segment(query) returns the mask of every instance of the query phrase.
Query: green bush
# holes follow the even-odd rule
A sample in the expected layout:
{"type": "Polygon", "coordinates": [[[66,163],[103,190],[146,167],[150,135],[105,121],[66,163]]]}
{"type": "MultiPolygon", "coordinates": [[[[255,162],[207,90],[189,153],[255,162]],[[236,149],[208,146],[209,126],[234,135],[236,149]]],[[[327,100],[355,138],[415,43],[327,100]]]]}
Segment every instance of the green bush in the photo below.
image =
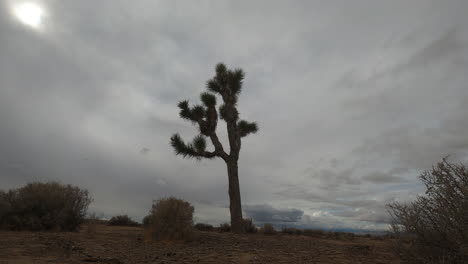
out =
{"type": "Polygon", "coordinates": [[[184,241],[191,240],[193,233],[193,219],[194,207],[189,202],[172,197],[161,199],[154,203],[150,212],[151,217],[150,220],[150,227],[151,237],[155,240],[184,241]]]}
{"type": "Polygon", "coordinates": [[[115,216],[110,219],[107,224],[113,226],[140,226],[140,224],[131,219],[128,215],[117,215],[119,216],[115,216]]]}
{"type": "Polygon", "coordinates": [[[86,212],[89,205],[92,201],[87,190],[83,190],[77,187],[70,185],[63,185],[55,182],[43,183],[36,182],[30,183],[23,187],[5,192],[0,192],[0,227],[12,230],[32,230],[30,231],[49,230],[76,231],[85,220],[86,212]]]}

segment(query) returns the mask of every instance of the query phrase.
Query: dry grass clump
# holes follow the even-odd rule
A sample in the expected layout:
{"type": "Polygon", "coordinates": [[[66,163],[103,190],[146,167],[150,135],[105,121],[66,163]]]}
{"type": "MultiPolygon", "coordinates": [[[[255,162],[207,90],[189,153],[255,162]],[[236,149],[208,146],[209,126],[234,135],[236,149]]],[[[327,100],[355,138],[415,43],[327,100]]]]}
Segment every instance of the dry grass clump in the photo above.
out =
{"type": "Polygon", "coordinates": [[[257,233],[258,229],[257,228],[254,224],[252,219],[250,218],[246,218],[248,219],[243,219],[244,228],[246,233],[257,233]]]}
{"type": "Polygon", "coordinates": [[[283,227],[281,231],[283,234],[294,235],[302,235],[302,230],[297,228],[289,227],[283,227]]]}
{"type": "Polygon", "coordinates": [[[142,220],[142,223],[143,227],[149,227],[151,223],[151,215],[149,215],[145,216],[142,220]]]}
{"type": "Polygon", "coordinates": [[[217,228],[219,232],[231,232],[231,225],[228,223],[221,223],[223,224],[219,224],[221,225],[217,228]]]}
{"type": "Polygon", "coordinates": [[[265,223],[260,229],[260,233],[262,233],[266,235],[273,235],[277,233],[276,229],[274,228],[272,224],[268,223],[265,223]]]}
{"type": "Polygon", "coordinates": [[[325,233],[323,230],[317,229],[304,229],[303,231],[303,235],[311,237],[318,237],[316,238],[322,237],[326,234],[325,233]]]}
{"type": "Polygon", "coordinates": [[[419,197],[414,201],[407,203],[394,202],[388,205],[389,212],[393,219],[392,226],[392,233],[396,238],[395,249],[404,262],[417,263],[468,263],[468,167],[462,164],[453,164],[445,158],[431,169],[422,173],[419,177],[426,187],[425,195],[419,197]]]}
{"type": "Polygon", "coordinates": [[[95,234],[97,229],[97,225],[98,225],[100,220],[99,219],[95,213],[92,213],[85,219],[84,224],[86,228],[86,233],[89,234],[95,234]]]}
{"type": "Polygon", "coordinates": [[[92,236],[97,233],[97,226],[100,225],[106,225],[108,224],[108,220],[102,219],[99,217],[98,217],[96,213],[92,213],[88,215],[84,221],[84,224],[82,225],[83,227],[84,225],[86,234],[92,236]]]}
{"type": "Polygon", "coordinates": [[[112,217],[107,223],[108,225],[115,226],[140,226],[140,224],[131,219],[128,215],[119,215],[112,217]]]}
{"type": "Polygon", "coordinates": [[[65,185],[55,182],[43,183],[35,182],[30,183],[23,187],[6,192],[0,191],[0,227],[13,230],[29,230],[33,231],[48,230],[75,231],[79,229],[80,225],[84,222],[87,209],[92,200],[87,190],[84,190],[72,185],[65,185]]]}
{"type": "Polygon", "coordinates": [[[208,231],[206,232],[214,231],[215,229],[212,225],[208,224],[200,223],[195,224],[194,228],[200,231],[208,231]]]}
{"type": "MultiPolygon", "coordinates": [[[[247,233],[254,234],[252,233],[257,233],[259,230],[255,225],[253,222],[254,221],[250,218],[245,218],[247,219],[243,219],[244,232],[247,233]]],[[[215,228],[220,232],[231,232],[231,225],[228,223],[222,223],[219,227],[215,228]]]]}
{"type": "Polygon", "coordinates": [[[354,233],[342,232],[328,232],[326,235],[327,238],[329,238],[337,240],[353,240],[355,239],[355,235],[354,233]]]}
{"type": "Polygon", "coordinates": [[[175,241],[186,241],[192,239],[193,231],[193,219],[194,207],[189,202],[172,197],[161,199],[154,203],[150,212],[151,217],[150,220],[150,226],[149,230],[151,234],[151,238],[154,240],[175,241]]]}

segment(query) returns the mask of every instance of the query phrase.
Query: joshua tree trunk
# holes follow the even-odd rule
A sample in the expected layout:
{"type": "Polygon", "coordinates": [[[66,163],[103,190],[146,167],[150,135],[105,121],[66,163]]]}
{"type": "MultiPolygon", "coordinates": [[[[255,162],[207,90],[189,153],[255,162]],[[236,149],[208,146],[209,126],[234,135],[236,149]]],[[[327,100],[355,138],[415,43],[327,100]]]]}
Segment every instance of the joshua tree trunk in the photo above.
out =
{"type": "Polygon", "coordinates": [[[232,232],[237,233],[243,233],[244,229],[243,224],[241,201],[238,173],[238,165],[236,160],[227,162],[229,185],[230,211],[231,219],[231,226],[232,232]]]}

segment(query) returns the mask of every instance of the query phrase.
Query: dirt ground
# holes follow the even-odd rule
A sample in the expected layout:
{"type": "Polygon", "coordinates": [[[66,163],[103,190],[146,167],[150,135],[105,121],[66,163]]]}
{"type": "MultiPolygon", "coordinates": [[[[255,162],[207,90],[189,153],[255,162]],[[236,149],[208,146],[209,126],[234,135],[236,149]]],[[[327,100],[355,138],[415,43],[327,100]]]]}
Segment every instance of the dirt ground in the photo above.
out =
{"type": "Polygon", "coordinates": [[[86,227],[78,233],[40,232],[36,233],[28,232],[0,232],[0,264],[58,263],[63,264],[70,263],[105,263],[109,264],[146,263],[254,263],[349,263],[396,264],[400,262],[390,249],[390,241],[364,237],[357,237],[351,240],[324,239],[280,234],[272,236],[257,234],[236,235],[228,233],[206,232],[199,232],[193,242],[184,243],[173,243],[151,242],[146,239],[142,228],[134,227],[111,227],[103,225],[93,226],[92,232],[88,232],[86,227]]]}

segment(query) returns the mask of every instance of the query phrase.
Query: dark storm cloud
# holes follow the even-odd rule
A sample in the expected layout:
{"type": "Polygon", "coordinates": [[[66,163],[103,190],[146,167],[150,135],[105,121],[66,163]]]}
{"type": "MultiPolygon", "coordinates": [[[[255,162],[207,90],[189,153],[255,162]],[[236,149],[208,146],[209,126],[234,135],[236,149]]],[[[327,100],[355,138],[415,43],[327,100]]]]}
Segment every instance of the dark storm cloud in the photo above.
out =
{"type": "MultiPolygon", "coordinates": [[[[467,1],[400,1],[378,2],[369,0],[328,2],[318,1],[197,1],[76,1],[37,0],[46,10],[43,29],[35,30],[20,24],[10,11],[16,0],[7,0],[0,3],[0,127],[0,184],[2,189],[15,187],[30,181],[57,180],[82,186],[91,190],[95,198],[91,210],[107,215],[127,213],[138,219],[146,214],[153,199],[173,195],[189,200],[195,205],[196,220],[216,224],[229,219],[226,168],[221,160],[196,162],[175,157],[168,143],[171,134],[178,131],[185,139],[192,139],[197,130],[178,118],[177,102],[184,99],[196,102],[217,62],[223,61],[230,67],[242,67],[246,72],[245,88],[238,104],[243,119],[259,121],[260,133],[244,139],[239,166],[243,204],[257,205],[243,208],[255,218],[319,227],[385,228],[384,203],[393,198],[409,199],[422,189],[416,182],[417,174],[447,154],[457,160],[466,160],[468,147],[468,93],[466,87],[468,48],[467,1]]],[[[220,121],[220,138],[227,144],[224,124],[220,121]]]]}
{"type": "Polygon", "coordinates": [[[253,218],[254,222],[267,223],[294,223],[299,221],[304,214],[304,211],[295,208],[289,209],[277,209],[267,204],[262,205],[250,205],[244,206],[243,210],[247,216],[253,218]]]}

